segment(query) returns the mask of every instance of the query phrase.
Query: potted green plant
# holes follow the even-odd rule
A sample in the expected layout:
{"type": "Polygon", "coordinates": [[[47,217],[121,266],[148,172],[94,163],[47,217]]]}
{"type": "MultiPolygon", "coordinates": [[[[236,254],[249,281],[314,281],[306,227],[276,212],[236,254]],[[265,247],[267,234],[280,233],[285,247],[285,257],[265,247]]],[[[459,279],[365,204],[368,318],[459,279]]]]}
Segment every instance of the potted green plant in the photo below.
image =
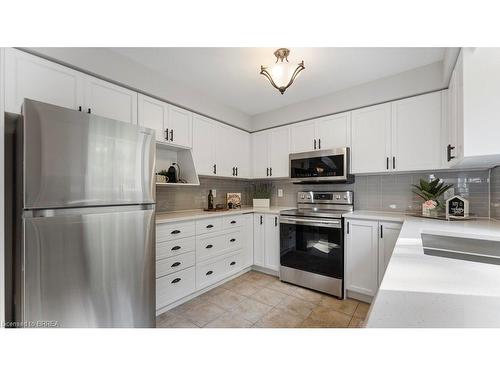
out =
{"type": "Polygon", "coordinates": [[[270,200],[273,186],[272,183],[258,183],[253,186],[253,195],[252,193],[253,201],[253,207],[257,207],[268,208],[270,207],[270,200]]]}
{"type": "Polygon", "coordinates": [[[424,200],[424,202],[422,205],[422,216],[437,216],[438,208],[443,205],[440,201],[440,197],[448,190],[454,185],[452,184],[445,184],[441,179],[435,179],[429,182],[423,179],[420,179],[419,185],[411,185],[416,189],[412,191],[424,200]]]}

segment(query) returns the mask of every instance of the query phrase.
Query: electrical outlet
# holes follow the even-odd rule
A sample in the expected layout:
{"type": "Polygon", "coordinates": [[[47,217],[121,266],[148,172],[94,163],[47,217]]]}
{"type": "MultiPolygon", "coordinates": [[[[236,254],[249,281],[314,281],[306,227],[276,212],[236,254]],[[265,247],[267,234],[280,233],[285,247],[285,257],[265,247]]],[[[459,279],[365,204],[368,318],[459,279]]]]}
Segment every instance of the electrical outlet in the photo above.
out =
{"type": "Polygon", "coordinates": [[[278,189],[278,197],[283,197],[283,189],[278,189]]]}
{"type": "Polygon", "coordinates": [[[212,194],[215,199],[216,196],[216,189],[212,189],[212,194]]]}

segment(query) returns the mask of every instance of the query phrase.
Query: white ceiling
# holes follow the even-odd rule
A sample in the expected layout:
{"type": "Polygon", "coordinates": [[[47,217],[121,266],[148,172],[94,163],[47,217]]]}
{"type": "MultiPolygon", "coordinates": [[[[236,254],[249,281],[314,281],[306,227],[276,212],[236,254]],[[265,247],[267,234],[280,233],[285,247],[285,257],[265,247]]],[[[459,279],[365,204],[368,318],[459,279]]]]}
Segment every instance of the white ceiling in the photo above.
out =
{"type": "Polygon", "coordinates": [[[322,96],[368,82],[443,60],[446,48],[291,48],[290,63],[304,60],[306,68],[292,86],[282,95],[270,85],[266,78],[260,74],[260,66],[274,63],[275,59],[273,55],[275,48],[112,48],[112,50],[170,79],[182,84],[251,116],[316,97],[322,96]]]}

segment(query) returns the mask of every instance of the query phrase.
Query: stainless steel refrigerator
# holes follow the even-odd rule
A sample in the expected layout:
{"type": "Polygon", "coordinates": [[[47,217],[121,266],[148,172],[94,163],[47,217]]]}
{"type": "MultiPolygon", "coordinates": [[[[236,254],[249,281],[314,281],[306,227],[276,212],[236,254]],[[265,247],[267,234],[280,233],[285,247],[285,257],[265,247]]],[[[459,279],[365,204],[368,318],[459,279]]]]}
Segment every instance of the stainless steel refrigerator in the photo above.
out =
{"type": "Polygon", "coordinates": [[[155,320],[155,218],[155,183],[154,179],[155,139],[153,130],[31,100],[25,100],[20,121],[14,130],[13,178],[15,201],[12,220],[14,313],[18,325],[31,327],[42,326],[73,327],[153,327],[155,320]]]}

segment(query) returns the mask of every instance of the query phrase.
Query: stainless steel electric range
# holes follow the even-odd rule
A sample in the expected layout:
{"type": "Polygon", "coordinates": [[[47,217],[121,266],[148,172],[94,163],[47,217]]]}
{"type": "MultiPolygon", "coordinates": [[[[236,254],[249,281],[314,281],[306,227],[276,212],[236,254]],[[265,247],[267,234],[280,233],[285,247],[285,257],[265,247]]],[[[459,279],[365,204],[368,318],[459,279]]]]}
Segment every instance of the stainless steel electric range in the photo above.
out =
{"type": "Polygon", "coordinates": [[[330,294],[342,299],[344,298],[344,223],[342,216],[345,212],[353,212],[353,191],[307,192],[298,192],[298,208],[281,212],[280,217],[280,280],[330,294]]]}

